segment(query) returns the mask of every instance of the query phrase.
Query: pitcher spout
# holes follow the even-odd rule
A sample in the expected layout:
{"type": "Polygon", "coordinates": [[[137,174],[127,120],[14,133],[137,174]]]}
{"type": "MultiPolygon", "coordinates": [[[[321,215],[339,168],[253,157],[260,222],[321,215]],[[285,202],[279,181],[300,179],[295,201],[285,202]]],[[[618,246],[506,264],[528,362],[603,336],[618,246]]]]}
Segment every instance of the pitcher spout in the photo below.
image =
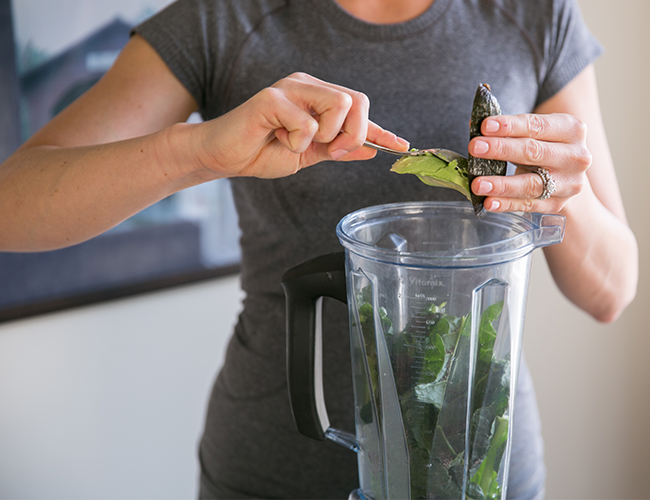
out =
{"type": "Polygon", "coordinates": [[[534,219],[535,225],[539,227],[535,231],[534,243],[536,248],[539,248],[556,244],[561,243],[564,236],[566,221],[565,217],[560,215],[544,214],[532,214],[534,219]]]}

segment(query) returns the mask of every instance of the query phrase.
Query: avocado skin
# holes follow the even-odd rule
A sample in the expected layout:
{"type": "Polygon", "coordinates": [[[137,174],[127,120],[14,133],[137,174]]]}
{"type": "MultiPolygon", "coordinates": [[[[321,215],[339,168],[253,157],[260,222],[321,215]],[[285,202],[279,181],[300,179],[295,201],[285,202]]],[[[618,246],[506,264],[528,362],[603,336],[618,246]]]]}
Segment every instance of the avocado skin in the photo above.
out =
{"type": "MultiPolygon", "coordinates": [[[[473,104],[470,122],[470,140],[478,136],[482,135],[480,131],[483,120],[489,116],[501,115],[501,108],[495,96],[493,95],[489,85],[482,83],[478,86],[473,104]]],[[[474,178],[487,175],[506,175],[507,165],[505,161],[476,158],[470,154],[468,158],[468,175],[470,187],[474,178]]],[[[482,218],[486,213],[483,203],[486,197],[477,195],[471,192],[471,199],[476,216],[482,218]]]]}

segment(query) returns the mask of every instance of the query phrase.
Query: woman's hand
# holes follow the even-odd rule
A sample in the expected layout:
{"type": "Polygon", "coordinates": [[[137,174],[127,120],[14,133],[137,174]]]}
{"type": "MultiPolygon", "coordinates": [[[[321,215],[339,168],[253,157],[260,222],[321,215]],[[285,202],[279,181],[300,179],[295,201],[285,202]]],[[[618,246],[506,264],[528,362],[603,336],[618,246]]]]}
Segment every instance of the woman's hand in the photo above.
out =
{"type": "Polygon", "coordinates": [[[361,146],[366,139],[401,150],[408,150],[408,143],[368,120],[369,100],[364,94],[336,85],[325,82],[303,73],[295,73],[261,91],[239,107],[219,118],[200,125],[202,132],[196,136],[200,141],[198,158],[203,166],[221,176],[252,176],[266,178],[282,177],[324,160],[362,160],[372,158],[377,152],[361,146]]]}
{"type": "Polygon", "coordinates": [[[523,211],[530,212],[559,213],[571,198],[580,193],[588,182],[586,174],[592,160],[591,154],[586,145],[587,129],[583,122],[568,114],[527,114],[512,116],[494,116],[484,119],[481,128],[482,137],[476,137],[470,142],[469,151],[475,157],[503,160],[517,165],[516,176],[486,176],[475,179],[471,186],[474,193],[488,197],[483,204],[487,210],[498,212],[523,211]],[[551,195],[545,199],[540,199],[545,189],[545,182],[541,175],[534,172],[537,167],[545,168],[555,184],[555,190],[550,186],[551,195]]]}
{"type": "Polygon", "coordinates": [[[189,114],[197,109],[197,103],[150,46],[138,36],[133,36],[114,65],[99,82],[46,125],[0,166],[0,213],[12,214],[0,220],[0,251],[41,251],[72,245],[96,236],[150,205],[182,189],[220,177],[251,176],[269,178],[285,176],[324,160],[372,159],[376,151],[361,147],[365,139],[396,149],[408,150],[408,144],[368,120],[368,99],[360,93],[321,81],[304,74],[294,74],[267,88],[224,116],[198,124],[185,123],[189,114]]]}

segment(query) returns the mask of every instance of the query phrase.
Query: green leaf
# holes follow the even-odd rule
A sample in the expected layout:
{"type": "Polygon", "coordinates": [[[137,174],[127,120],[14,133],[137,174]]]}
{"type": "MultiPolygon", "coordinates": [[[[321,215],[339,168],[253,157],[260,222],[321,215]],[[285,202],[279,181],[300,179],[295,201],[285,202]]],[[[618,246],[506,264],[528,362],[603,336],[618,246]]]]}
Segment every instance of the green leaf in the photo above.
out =
{"type": "Polygon", "coordinates": [[[482,317],[482,321],[491,323],[498,319],[502,311],[504,303],[503,300],[501,300],[487,307],[483,313],[482,317]]]}
{"type": "Polygon", "coordinates": [[[487,364],[491,362],[493,355],[493,347],[498,333],[492,324],[500,317],[503,307],[503,301],[499,301],[485,309],[482,315],[479,330],[479,358],[482,364],[487,364]]]}
{"type": "Polygon", "coordinates": [[[388,316],[386,309],[383,307],[379,307],[379,314],[382,327],[385,334],[392,334],[393,332],[391,319],[388,316]]]}
{"type": "Polygon", "coordinates": [[[359,314],[359,319],[362,325],[366,324],[368,322],[373,321],[373,307],[368,303],[362,303],[358,310],[359,314]]]}
{"type": "Polygon", "coordinates": [[[451,327],[450,323],[446,317],[442,317],[429,329],[429,335],[434,335],[443,336],[449,334],[451,327]]]}
{"type": "Polygon", "coordinates": [[[471,479],[471,482],[479,485],[482,492],[488,494],[487,498],[500,498],[500,486],[497,480],[497,471],[507,440],[509,421],[507,417],[497,417],[494,422],[493,427],[493,431],[488,452],[477,471],[471,479]]]}
{"type": "Polygon", "coordinates": [[[415,388],[415,392],[417,399],[421,402],[435,405],[439,409],[441,408],[444,397],[447,384],[446,379],[441,381],[417,385],[415,388]]]}
{"type": "Polygon", "coordinates": [[[423,154],[415,156],[404,156],[397,160],[392,166],[391,171],[401,174],[414,174],[423,182],[428,185],[453,189],[461,193],[470,201],[471,197],[467,170],[468,168],[466,159],[462,158],[446,161],[429,152],[423,154]]]}
{"type": "Polygon", "coordinates": [[[426,368],[430,373],[434,381],[436,379],[445,362],[446,352],[442,337],[438,334],[427,338],[427,342],[425,355],[426,363],[426,368]]]}
{"type": "Polygon", "coordinates": [[[439,460],[434,459],[429,466],[428,477],[428,489],[423,492],[423,496],[416,497],[412,495],[413,498],[430,498],[453,499],[460,499],[462,496],[462,491],[458,484],[451,477],[449,469],[444,466],[439,460]]]}
{"type": "MultiPolygon", "coordinates": [[[[477,377],[472,393],[470,435],[466,437],[463,422],[468,408],[460,402],[467,399],[467,379],[472,315],[454,316],[445,313],[445,305],[429,304],[402,332],[396,332],[390,348],[410,458],[411,498],[460,498],[463,478],[466,468],[471,479],[467,492],[468,498],[496,500],[501,498],[501,489],[497,478],[507,436],[508,422],[504,415],[509,403],[509,359],[496,360],[493,353],[499,319],[502,313],[503,303],[498,302],[486,308],[480,316],[479,326],[477,377]],[[470,446],[468,464],[464,459],[464,448],[468,438],[470,446]],[[418,325],[428,325],[425,333],[418,325]]],[[[360,313],[371,313],[372,309],[360,309],[360,313]]],[[[384,323],[384,313],[380,309],[379,314],[384,323]]]]}
{"type": "Polygon", "coordinates": [[[457,318],[453,318],[450,321],[450,317],[446,317],[444,321],[447,321],[450,326],[450,331],[446,334],[441,335],[446,350],[450,353],[454,351],[458,342],[459,332],[461,328],[461,321],[457,318]]]}

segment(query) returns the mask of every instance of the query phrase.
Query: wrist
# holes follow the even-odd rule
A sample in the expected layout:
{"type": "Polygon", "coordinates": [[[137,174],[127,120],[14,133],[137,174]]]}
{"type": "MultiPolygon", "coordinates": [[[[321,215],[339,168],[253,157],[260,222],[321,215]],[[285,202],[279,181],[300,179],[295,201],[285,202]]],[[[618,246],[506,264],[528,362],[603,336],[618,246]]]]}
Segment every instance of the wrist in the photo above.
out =
{"type": "Polygon", "coordinates": [[[172,181],[179,184],[178,189],[182,189],[192,186],[224,177],[207,167],[201,156],[203,149],[201,142],[201,124],[177,123],[161,131],[162,137],[162,146],[159,151],[157,160],[160,165],[173,166],[172,181]]]}

